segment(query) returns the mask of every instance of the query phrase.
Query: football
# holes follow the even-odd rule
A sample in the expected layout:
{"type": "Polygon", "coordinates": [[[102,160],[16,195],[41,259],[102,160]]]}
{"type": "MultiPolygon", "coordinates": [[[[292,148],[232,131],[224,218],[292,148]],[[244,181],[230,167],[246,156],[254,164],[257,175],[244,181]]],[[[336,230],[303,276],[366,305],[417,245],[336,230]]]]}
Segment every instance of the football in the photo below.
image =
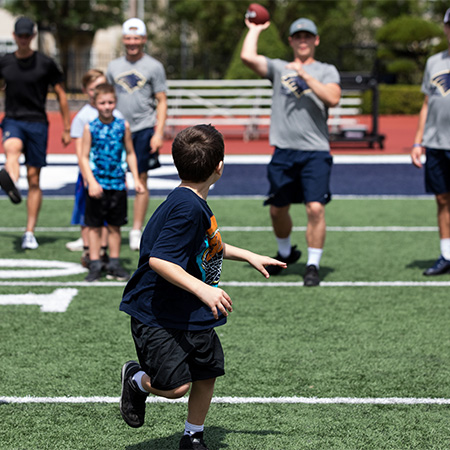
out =
{"type": "Polygon", "coordinates": [[[268,11],[266,8],[261,5],[256,3],[251,3],[253,4],[250,4],[245,15],[246,18],[251,22],[257,24],[263,24],[270,20],[270,16],[268,11]]]}

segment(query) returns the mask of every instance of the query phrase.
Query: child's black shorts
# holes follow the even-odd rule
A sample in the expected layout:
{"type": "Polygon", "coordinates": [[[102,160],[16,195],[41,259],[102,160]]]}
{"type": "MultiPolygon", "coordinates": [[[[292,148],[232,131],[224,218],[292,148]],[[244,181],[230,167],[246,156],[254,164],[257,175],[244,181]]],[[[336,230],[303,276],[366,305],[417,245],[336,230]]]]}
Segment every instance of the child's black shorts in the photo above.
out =
{"type": "Polygon", "coordinates": [[[85,216],[85,225],[91,227],[102,227],[105,223],[109,225],[121,227],[128,222],[127,213],[127,192],[124,190],[104,190],[101,198],[94,198],[87,195],[86,199],[85,216]]]}
{"type": "Polygon", "coordinates": [[[191,331],[150,327],[131,317],[131,330],[140,364],[145,373],[150,377],[152,387],[161,390],[170,390],[190,382],[214,378],[224,375],[224,355],[220,341],[214,329],[198,331],[191,331]]]}

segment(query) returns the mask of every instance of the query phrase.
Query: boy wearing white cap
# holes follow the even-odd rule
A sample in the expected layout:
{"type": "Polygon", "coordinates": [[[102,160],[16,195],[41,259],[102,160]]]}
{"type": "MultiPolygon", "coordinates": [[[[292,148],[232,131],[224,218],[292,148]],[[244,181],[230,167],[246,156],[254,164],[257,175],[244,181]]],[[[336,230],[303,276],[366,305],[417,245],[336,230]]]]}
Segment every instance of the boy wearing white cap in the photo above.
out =
{"type": "MultiPolygon", "coordinates": [[[[300,18],[292,23],[289,32],[289,43],[293,51],[293,60],[290,62],[278,59],[272,59],[258,54],[257,45],[260,33],[269,27],[270,21],[263,24],[255,24],[246,19],[246,24],[249,30],[242,47],[241,58],[244,63],[262,77],[267,78],[272,82],[273,90],[270,135],[270,142],[276,149],[267,170],[270,183],[270,191],[265,204],[269,204],[272,224],[278,247],[277,259],[293,265],[300,257],[301,253],[295,246],[291,246],[292,221],[289,211],[291,203],[305,203],[307,216],[306,240],[308,247],[308,256],[304,278],[304,286],[316,286],[320,284],[319,267],[326,235],[325,206],[331,199],[329,184],[332,162],[330,152],[327,122],[328,116],[328,108],[338,105],[341,93],[339,73],[334,66],[314,60],[315,49],[320,41],[316,25],[310,19],[300,18]]],[[[277,266],[266,268],[272,276],[280,272],[277,266]]]]}
{"type": "Polygon", "coordinates": [[[138,168],[140,180],[146,189],[144,193],[136,194],[134,206],[133,226],[129,237],[131,250],[139,250],[141,234],[149,201],[149,193],[147,185],[147,174],[148,170],[159,166],[157,155],[163,144],[163,135],[167,112],[166,79],[165,71],[161,63],[143,51],[147,38],[146,27],[143,21],[137,18],[132,18],[124,22],[122,32],[122,39],[125,49],[125,55],[110,62],[106,75],[109,83],[115,86],[117,97],[117,108],[123,115],[130,125],[133,139],[133,143],[138,162],[138,168]]]}

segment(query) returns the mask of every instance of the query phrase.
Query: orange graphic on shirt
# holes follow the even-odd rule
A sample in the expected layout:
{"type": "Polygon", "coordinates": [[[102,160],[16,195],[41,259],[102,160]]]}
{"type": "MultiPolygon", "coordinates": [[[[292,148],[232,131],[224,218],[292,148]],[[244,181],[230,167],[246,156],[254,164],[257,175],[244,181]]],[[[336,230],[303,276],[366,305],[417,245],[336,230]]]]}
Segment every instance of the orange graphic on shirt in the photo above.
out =
{"type": "Polygon", "coordinates": [[[211,216],[211,227],[207,231],[207,237],[209,245],[207,250],[207,254],[205,256],[205,261],[209,261],[215,256],[223,250],[223,245],[221,235],[217,223],[215,216],[211,216]]]}

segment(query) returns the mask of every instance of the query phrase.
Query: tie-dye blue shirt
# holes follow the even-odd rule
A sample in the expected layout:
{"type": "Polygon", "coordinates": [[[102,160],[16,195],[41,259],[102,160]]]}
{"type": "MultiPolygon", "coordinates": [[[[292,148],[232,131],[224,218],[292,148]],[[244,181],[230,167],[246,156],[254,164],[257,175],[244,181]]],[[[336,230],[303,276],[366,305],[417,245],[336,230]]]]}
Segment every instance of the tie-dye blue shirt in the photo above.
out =
{"type": "Polygon", "coordinates": [[[112,122],[108,124],[102,123],[98,117],[88,124],[91,135],[91,148],[89,157],[90,161],[90,167],[95,178],[102,188],[108,190],[126,190],[125,180],[127,166],[126,161],[126,153],[124,145],[125,123],[123,119],[114,118],[112,122]]]}

